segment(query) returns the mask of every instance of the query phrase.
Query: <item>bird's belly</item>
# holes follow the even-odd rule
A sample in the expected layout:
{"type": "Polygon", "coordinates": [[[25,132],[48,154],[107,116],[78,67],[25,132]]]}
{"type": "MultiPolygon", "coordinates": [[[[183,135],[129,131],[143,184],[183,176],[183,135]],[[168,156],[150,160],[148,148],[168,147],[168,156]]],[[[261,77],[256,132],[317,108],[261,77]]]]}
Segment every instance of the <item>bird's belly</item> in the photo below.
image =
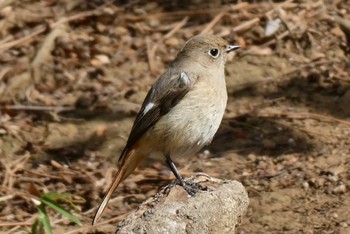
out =
{"type": "Polygon", "coordinates": [[[218,129],[222,119],[226,105],[227,100],[227,96],[226,92],[222,93],[219,95],[212,95],[209,93],[197,92],[194,90],[182,100],[170,111],[160,119],[158,123],[154,126],[152,135],[157,138],[157,143],[156,147],[165,154],[169,154],[173,157],[189,155],[199,151],[204,146],[210,143],[215,134],[218,129]]]}

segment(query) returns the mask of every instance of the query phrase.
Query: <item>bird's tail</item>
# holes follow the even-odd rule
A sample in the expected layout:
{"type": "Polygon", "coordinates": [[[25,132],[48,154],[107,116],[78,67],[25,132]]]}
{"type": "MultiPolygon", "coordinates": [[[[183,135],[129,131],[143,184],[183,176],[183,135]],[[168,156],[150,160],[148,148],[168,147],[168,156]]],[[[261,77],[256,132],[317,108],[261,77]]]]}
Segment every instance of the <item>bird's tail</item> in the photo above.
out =
{"type": "Polygon", "coordinates": [[[112,183],[108,189],[107,193],[105,194],[103,199],[96,212],[93,219],[92,225],[94,225],[97,223],[106,207],[113,193],[118,186],[126,177],[132,173],[143,158],[142,155],[137,153],[135,149],[129,151],[121,164],[119,171],[117,173],[114,178],[112,183]]]}

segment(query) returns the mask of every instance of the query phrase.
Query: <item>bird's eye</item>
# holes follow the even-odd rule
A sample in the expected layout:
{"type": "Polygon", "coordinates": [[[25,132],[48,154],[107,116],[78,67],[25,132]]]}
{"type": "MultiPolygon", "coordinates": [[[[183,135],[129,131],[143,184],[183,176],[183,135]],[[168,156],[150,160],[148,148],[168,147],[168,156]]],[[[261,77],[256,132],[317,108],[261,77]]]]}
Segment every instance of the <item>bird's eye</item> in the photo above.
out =
{"type": "Polygon", "coordinates": [[[219,56],[219,52],[218,49],[210,49],[208,53],[208,54],[214,58],[217,58],[219,56]]]}

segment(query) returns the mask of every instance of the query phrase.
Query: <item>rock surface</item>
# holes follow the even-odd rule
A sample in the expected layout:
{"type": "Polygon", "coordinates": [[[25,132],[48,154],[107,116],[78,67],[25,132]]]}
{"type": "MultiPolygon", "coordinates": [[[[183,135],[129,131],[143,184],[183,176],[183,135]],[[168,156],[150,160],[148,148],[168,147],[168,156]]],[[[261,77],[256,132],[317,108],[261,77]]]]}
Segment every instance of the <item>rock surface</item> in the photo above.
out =
{"type": "Polygon", "coordinates": [[[197,174],[187,180],[196,182],[207,188],[207,190],[199,191],[192,197],[180,186],[172,186],[163,188],[158,194],[144,202],[138,209],[118,224],[116,233],[174,233],[178,234],[185,233],[234,233],[236,225],[238,225],[248,206],[249,202],[248,196],[246,191],[242,184],[236,181],[223,180],[212,178],[204,174],[197,174]]]}

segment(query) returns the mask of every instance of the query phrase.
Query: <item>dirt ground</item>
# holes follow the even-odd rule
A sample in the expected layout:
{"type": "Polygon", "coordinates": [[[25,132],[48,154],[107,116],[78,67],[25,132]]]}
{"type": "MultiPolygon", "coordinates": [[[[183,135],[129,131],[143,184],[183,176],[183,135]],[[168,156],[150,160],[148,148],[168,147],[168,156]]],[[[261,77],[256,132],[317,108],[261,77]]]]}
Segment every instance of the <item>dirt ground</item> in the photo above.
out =
{"type": "Polygon", "coordinates": [[[212,144],[193,157],[177,162],[182,174],[187,177],[196,172],[204,172],[216,178],[237,180],[243,183],[249,193],[250,206],[237,233],[350,233],[350,78],[349,74],[350,18],[350,2],[322,0],[254,1],[121,1],[80,0],[14,1],[0,1],[0,233],[27,233],[38,215],[34,199],[46,192],[72,193],[77,196],[74,200],[79,209],[75,213],[83,224],[80,228],[54,212],[49,212],[55,233],[113,233],[117,222],[174,178],[163,163],[151,162],[141,167],[118,188],[99,225],[93,229],[90,225],[93,214],[116,170],[119,155],[124,145],[136,114],[149,88],[170,62],[187,39],[199,33],[212,33],[242,45],[242,49],[229,59],[225,68],[229,100],[224,120],[212,144]]]}

